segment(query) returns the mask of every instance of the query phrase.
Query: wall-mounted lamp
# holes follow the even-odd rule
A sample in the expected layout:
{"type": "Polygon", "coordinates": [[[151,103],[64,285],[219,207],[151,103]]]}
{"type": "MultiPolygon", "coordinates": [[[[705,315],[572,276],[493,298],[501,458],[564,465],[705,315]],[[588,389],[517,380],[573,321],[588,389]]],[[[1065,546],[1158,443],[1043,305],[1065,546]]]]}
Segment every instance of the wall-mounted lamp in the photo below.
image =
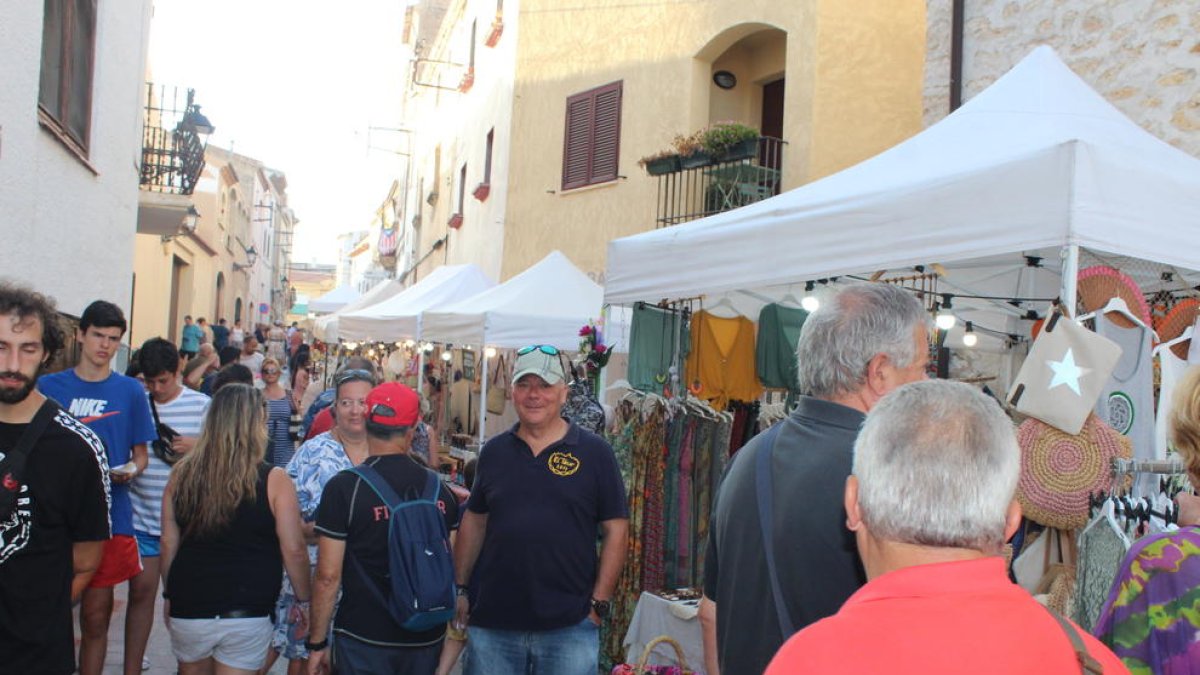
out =
{"type": "Polygon", "coordinates": [[[246,264],[242,264],[235,262],[231,264],[234,270],[242,271],[253,267],[257,260],[257,252],[252,244],[251,246],[245,248],[244,251],[246,256],[247,262],[246,264]]]}
{"type": "Polygon", "coordinates": [[[162,243],[166,243],[178,237],[185,235],[189,235],[195,232],[198,226],[200,214],[193,204],[189,204],[187,209],[176,233],[171,235],[162,235],[162,243]]]}

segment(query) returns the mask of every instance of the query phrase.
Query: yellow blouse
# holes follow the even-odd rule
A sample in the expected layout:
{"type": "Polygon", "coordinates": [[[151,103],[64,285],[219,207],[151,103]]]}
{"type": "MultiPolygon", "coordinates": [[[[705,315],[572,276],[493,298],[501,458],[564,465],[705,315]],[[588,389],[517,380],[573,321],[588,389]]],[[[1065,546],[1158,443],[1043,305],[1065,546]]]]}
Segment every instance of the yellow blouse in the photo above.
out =
{"type": "Polygon", "coordinates": [[[691,330],[691,350],[686,362],[687,385],[694,395],[709,402],[717,410],[723,410],[731,400],[752,401],[759,399],[763,389],[756,372],[755,351],[755,325],[746,317],[723,318],[702,310],[693,315],[691,330]]]}

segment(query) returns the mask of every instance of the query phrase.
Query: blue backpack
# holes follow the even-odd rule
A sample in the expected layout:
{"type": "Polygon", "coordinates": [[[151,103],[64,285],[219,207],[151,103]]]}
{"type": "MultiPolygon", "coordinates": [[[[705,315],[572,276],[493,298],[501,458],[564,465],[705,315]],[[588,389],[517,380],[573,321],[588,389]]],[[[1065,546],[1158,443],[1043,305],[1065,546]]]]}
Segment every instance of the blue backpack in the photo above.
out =
{"type": "MultiPolygon", "coordinates": [[[[456,607],[453,563],[444,515],[437,505],[441,482],[434,472],[426,470],[428,475],[425,489],[421,499],[403,500],[373,466],[363,464],[350,469],[370,486],[389,509],[388,538],[388,572],[384,603],[394,620],[406,631],[421,632],[445,624],[453,618],[456,607]]],[[[376,585],[357,559],[352,556],[356,569],[368,587],[376,585]]]]}

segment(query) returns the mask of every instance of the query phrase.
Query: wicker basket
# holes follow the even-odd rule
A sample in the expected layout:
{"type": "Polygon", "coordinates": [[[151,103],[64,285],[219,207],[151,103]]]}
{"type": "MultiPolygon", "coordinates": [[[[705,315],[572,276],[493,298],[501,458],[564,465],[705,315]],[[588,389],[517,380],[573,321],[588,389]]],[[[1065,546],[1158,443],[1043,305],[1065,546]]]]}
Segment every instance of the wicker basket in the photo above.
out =
{"type": "Polygon", "coordinates": [[[637,664],[620,664],[614,667],[610,674],[614,675],[694,675],[694,671],[688,667],[681,645],[671,637],[664,635],[655,638],[646,644],[637,664]],[[677,663],[679,665],[646,665],[653,650],[660,643],[667,643],[674,649],[677,663]]]}

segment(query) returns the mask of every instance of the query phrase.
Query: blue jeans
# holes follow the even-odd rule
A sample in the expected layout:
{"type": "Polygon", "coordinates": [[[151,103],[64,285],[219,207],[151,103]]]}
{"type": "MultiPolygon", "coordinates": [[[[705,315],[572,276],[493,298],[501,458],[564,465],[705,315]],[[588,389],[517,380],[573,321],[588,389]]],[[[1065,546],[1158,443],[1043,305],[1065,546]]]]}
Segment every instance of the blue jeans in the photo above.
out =
{"type": "Polygon", "coordinates": [[[596,675],[599,665],[599,627],[586,617],[578,624],[561,629],[542,631],[515,631],[470,627],[466,653],[464,657],[464,675],[596,675]]]}

